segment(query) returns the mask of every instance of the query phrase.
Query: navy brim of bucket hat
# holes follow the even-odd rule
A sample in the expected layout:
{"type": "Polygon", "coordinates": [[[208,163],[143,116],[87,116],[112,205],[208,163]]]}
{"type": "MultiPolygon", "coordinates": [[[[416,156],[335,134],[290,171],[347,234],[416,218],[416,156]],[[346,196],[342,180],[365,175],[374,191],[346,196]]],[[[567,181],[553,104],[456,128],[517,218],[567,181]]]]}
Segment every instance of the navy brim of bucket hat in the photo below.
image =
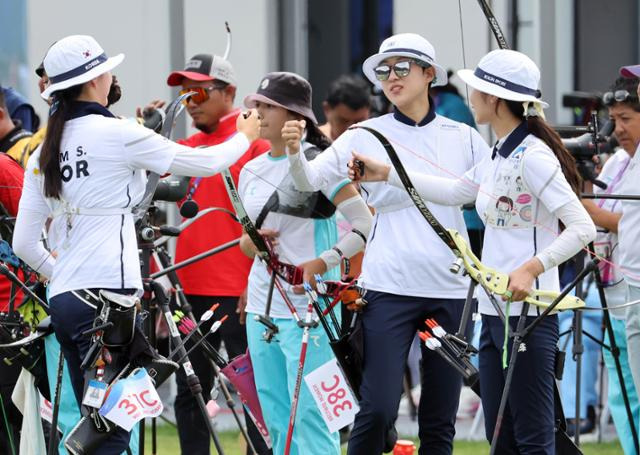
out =
{"type": "Polygon", "coordinates": [[[520,85],[514,84],[504,80],[500,80],[494,76],[489,75],[489,79],[482,78],[477,75],[478,71],[482,72],[481,69],[472,70],[468,69],[462,69],[457,71],[457,75],[468,85],[481,92],[496,96],[496,97],[512,101],[531,102],[536,102],[541,104],[544,109],[550,106],[544,101],[536,96],[536,91],[520,85]]]}
{"type": "Polygon", "coordinates": [[[103,60],[101,55],[96,60],[100,62],[86,72],[85,66],[80,67],[63,74],[49,77],[50,84],[41,94],[42,98],[46,100],[56,91],[62,90],[85,83],[117,67],[124,60],[125,54],[120,54],[109,58],[105,56],[103,60]]]}

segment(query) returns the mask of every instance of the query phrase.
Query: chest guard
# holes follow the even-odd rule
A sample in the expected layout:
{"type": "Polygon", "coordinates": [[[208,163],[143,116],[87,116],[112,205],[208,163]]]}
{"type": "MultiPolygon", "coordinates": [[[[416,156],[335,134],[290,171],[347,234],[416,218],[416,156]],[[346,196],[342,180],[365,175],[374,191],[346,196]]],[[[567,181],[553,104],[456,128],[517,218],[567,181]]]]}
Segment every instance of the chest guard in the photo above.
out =
{"type": "MultiPolygon", "coordinates": [[[[311,218],[320,219],[330,218],[335,213],[336,207],[321,191],[309,192],[298,191],[294,183],[290,172],[280,183],[275,191],[267,201],[257,218],[255,224],[259,230],[269,212],[273,212],[307,219],[311,218]]],[[[322,151],[318,148],[309,143],[303,143],[302,145],[305,156],[310,162],[322,151]]]]}
{"type": "Polygon", "coordinates": [[[538,201],[526,184],[523,174],[524,166],[524,157],[527,149],[531,144],[526,139],[496,169],[493,187],[490,192],[491,199],[484,214],[484,224],[500,229],[521,229],[534,227],[538,201]]]}

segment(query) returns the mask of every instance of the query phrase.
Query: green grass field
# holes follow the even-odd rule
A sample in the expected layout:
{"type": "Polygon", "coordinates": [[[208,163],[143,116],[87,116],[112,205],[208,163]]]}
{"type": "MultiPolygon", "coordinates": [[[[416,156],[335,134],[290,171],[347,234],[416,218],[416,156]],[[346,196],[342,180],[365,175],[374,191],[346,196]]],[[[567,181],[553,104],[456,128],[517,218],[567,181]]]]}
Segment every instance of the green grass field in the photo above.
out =
{"type": "MultiPolygon", "coordinates": [[[[169,425],[158,426],[158,439],[157,443],[158,449],[156,453],[159,455],[180,455],[178,438],[175,428],[169,425]]],[[[239,432],[225,432],[219,434],[220,440],[226,455],[244,455],[244,443],[239,432]]],[[[454,455],[482,455],[489,454],[489,445],[485,442],[477,442],[457,441],[454,445],[454,455]]],[[[582,448],[585,455],[621,455],[623,452],[617,441],[613,443],[596,444],[592,443],[583,444],[582,448]]],[[[147,426],[146,437],[146,443],[145,454],[152,454],[151,446],[150,426],[147,426]]],[[[212,444],[211,454],[216,454],[212,444]]],[[[346,448],[343,448],[342,454],[346,454],[346,448]]]]}

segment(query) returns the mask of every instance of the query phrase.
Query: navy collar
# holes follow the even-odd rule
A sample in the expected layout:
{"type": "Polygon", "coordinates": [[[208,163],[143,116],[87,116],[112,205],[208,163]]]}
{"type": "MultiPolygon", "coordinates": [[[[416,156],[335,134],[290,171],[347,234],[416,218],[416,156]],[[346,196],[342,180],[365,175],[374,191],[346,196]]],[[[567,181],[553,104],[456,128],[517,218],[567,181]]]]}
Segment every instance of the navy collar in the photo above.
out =
{"type": "Polygon", "coordinates": [[[65,121],[74,119],[93,114],[100,115],[107,117],[115,118],[115,115],[106,108],[98,103],[94,102],[76,101],[72,103],[70,112],[68,114],[65,119],[65,121]]]}
{"type": "Polygon", "coordinates": [[[429,96],[429,110],[425,117],[421,121],[417,123],[415,121],[404,114],[396,107],[394,105],[393,114],[394,118],[398,121],[407,125],[412,126],[419,126],[421,127],[426,125],[435,119],[436,116],[434,100],[429,96]]]}
{"type": "Polygon", "coordinates": [[[504,158],[507,158],[520,143],[527,137],[529,133],[526,121],[523,121],[509,134],[502,145],[499,149],[494,148],[492,155],[492,159],[494,159],[497,153],[504,158]]]}

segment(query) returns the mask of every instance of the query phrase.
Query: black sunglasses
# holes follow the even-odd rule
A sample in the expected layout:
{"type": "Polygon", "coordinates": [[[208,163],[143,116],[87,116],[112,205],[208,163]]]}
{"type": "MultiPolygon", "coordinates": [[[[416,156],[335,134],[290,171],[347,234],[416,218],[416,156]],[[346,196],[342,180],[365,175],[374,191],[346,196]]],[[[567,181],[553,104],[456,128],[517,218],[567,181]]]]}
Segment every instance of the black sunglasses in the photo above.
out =
{"type": "Polygon", "coordinates": [[[398,78],[402,78],[406,77],[410,72],[412,62],[413,63],[424,68],[430,67],[430,65],[419,61],[413,60],[406,60],[404,61],[399,61],[392,65],[385,64],[377,66],[374,70],[375,75],[377,80],[382,81],[387,81],[392,71],[392,69],[398,78]]]}
{"type": "Polygon", "coordinates": [[[614,92],[606,92],[602,97],[602,101],[605,106],[610,106],[617,102],[627,102],[625,101],[633,102],[637,102],[638,98],[636,95],[631,93],[626,90],[618,90],[614,92]]]}

